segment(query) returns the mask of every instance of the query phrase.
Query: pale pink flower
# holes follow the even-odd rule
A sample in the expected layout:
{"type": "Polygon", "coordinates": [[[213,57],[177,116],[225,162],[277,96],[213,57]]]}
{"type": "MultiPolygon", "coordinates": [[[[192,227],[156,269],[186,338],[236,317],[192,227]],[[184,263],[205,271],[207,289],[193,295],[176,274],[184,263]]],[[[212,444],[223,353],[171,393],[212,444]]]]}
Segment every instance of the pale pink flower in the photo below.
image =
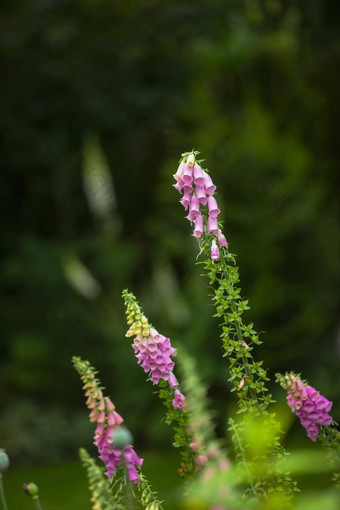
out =
{"type": "Polygon", "coordinates": [[[219,216],[220,211],[218,207],[216,199],[212,196],[209,196],[208,201],[208,205],[209,215],[213,218],[217,218],[218,214],[219,216]]]}
{"type": "Polygon", "coordinates": [[[217,245],[215,240],[212,241],[211,250],[211,259],[214,260],[218,260],[220,255],[218,246],[217,245]]]}
{"type": "Polygon", "coordinates": [[[225,236],[223,234],[221,230],[219,229],[217,236],[218,242],[220,247],[224,247],[228,248],[228,243],[225,236]]]}
{"type": "Polygon", "coordinates": [[[195,185],[200,187],[204,187],[205,183],[205,179],[203,171],[201,167],[196,163],[194,167],[193,174],[194,179],[194,183],[195,185]]]}
{"type": "Polygon", "coordinates": [[[204,183],[206,191],[208,195],[212,195],[215,191],[216,190],[216,186],[214,185],[212,180],[209,174],[207,174],[204,170],[203,172],[205,183],[204,183]]]}
{"type": "Polygon", "coordinates": [[[185,185],[191,185],[193,181],[193,170],[191,166],[187,164],[184,167],[183,175],[182,176],[182,180],[185,185]]]}
{"type": "Polygon", "coordinates": [[[197,186],[196,186],[195,190],[197,198],[199,203],[203,205],[206,205],[208,201],[204,188],[197,186]]]}
{"type": "Polygon", "coordinates": [[[196,238],[200,238],[201,237],[203,233],[204,221],[202,216],[200,214],[195,220],[194,232],[193,234],[196,238]]]}
{"type": "Polygon", "coordinates": [[[218,225],[217,219],[210,216],[209,215],[208,222],[208,226],[209,232],[214,233],[212,234],[218,235],[219,228],[218,225]]]}

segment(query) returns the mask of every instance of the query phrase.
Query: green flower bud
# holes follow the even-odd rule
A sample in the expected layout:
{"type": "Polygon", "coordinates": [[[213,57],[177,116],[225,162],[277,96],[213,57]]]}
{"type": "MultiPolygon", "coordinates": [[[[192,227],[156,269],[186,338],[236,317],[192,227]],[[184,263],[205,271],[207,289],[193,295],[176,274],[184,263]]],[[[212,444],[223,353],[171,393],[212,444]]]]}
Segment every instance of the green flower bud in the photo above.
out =
{"type": "Polygon", "coordinates": [[[127,446],[132,443],[133,437],[132,439],[132,435],[128,429],[124,427],[120,427],[115,430],[115,431],[113,435],[112,442],[113,446],[121,450],[125,448],[127,446]]]}
{"type": "Polygon", "coordinates": [[[24,483],[23,485],[23,489],[25,493],[29,496],[34,499],[37,499],[39,490],[37,485],[33,483],[27,483],[29,484],[24,483]]]}
{"type": "Polygon", "coordinates": [[[1,449],[0,450],[0,474],[6,470],[9,466],[9,458],[5,451],[1,449]]]}

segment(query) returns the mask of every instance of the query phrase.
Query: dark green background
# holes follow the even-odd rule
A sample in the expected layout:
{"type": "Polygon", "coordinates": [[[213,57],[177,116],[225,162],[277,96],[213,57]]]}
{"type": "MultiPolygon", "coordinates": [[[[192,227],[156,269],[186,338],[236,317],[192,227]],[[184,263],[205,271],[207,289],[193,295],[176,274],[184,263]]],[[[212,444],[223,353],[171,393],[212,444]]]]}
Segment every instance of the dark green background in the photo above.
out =
{"type": "MultiPolygon", "coordinates": [[[[14,0],[2,2],[1,35],[3,73],[0,100],[3,149],[1,159],[2,250],[1,271],[2,284],[0,354],[0,446],[7,448],[14,465],[57,461],[75,456],[78,448],[91,442],[92,429],[88,423],[79,381],[69,362],[73,353],[90,359],[102,374],[102,380],[133,433],[140,450],[167,446],[171,434],[160,421],[164,411],[137,364],[127,338],[121,292],[126,286],[140,298],[152,323],[175,344],[183,343],[197,361],[202,376],[211,387],[210,396],[219,414],[219,434],[224,434],[225,417],[231,403],[228,389],[226,367],[221,357],[217,327],[200,267],[194,265],[198,247],[172,185],[180,153],[193,148],[200,150],[218,188],[218,198],[231,251],[238,254],[243,292],[253,307],[247,316],[263,334],[264,345],[255,352],[272,377],[277,370],[300,370],[324,395],[335,401],[333,416],[340,420],[340,390],[337,378],[339,357],[338,286],[338,189],[337,174],[339,150],[339,40],[337,36],[338,1],[222,0],[198,1],[14,0]],[[89,171],[95,163],[92,151],[99,151],[111,174],[116,201],[103,215],[96,214],[84,190],[84,160],[89,171]],[[97,281],[97,290],[90,299],[70,285],[66,268],[75,260],[82,263],[97,281]]],[[[105,200],[109,196],[96,182],[95,200],[105,200]]],[[[291,434],[308,446],[303,430],[297,427],[291,434]]]]}

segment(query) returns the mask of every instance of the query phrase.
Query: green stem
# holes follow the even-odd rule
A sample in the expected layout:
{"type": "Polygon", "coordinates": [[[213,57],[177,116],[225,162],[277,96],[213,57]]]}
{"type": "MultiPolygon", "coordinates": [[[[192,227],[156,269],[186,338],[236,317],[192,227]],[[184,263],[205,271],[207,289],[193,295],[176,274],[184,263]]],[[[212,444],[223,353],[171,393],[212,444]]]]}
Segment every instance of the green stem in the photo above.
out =
{"type": "Polygon", "coordinates": [[[125,477],[126,500],[128,510],[136,510],[136,508],[134,500],[134,495],[131,483],[129,477],[127,468],[125,463],[124,454],[123,456],[123,461],[125,477]]]}
{"type": "MultiPolygon", "coordinates": [[[[249,369],[248,362],[244,355],[243,357],[242,355],[242,360],[244,367],[246,375],[250,378],[251,378],[251,373],[249,369]]],[[[237,321],[235,325],[238,337],[238,340],[242,343],[244,340],[243,334],[240,327],[237,321]]],[[[225,268],[225,273],[223,276],[227,281],[230,280],[228,265],[226,261],[224,254],[223,256],[223,260],[225,268]]],[[[249,388],[251,397],[257,404],[258,401],[257,394],[254,392],[252,388],[249,388]]],[[[234,302],[231,303],[231,308],[233,312],[237,312],[237,309],[234,302]]]]}
{"type": "Polygon", "coordinates": [[[39,498],[35,498],[37,499],[34,499],[35,507],[36,505],[37,510],[43,510],[41,505],[40,502],[39,498]]]}
{"type": "Polygon", "coordinates": [[[3,484],[2,476],[0,473],[0,498],[2,503],[3,509],[4,510],[8,510],[8,508],[5,496],[3,484]]]}
{"type": "Polygon", "coordinates": [[[257,495],[255,488],[253,484],[253,478],[250,472],[248,464],[242,442],[237,431],[234,420],[230,419],[229,422],[231,426],[231,430],[232,430],[234,434],[234,438],[236,439],[238,446],[240,454],[242,457],[243,462],[248,478],[249,483],[253,494],[254,496],[258,496],[257,495]]]}

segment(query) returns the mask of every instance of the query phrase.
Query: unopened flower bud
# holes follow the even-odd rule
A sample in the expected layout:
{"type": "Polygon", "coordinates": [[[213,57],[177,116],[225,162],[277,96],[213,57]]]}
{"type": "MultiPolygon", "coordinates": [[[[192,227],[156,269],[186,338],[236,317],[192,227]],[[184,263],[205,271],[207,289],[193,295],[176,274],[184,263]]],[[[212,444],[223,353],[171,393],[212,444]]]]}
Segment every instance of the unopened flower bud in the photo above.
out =
{"type": "Polygon", "coordinates": [[[128,429],[124,427],[120,427],[115,430],[115,431],[112,438],[112,442],[113,446],[120,450],[124,449],[128,445],[133,442],[131,441],[133,440],[132,435],[128,429]]]}
{"type": "Polygon", "coordinates": [[[9,458],[7,454],[4,450],[0,449],[0,474],[6,470],[9,466],[9,458]]]}
{"type": "Polygon", "coordinates": [[[188,157],[187,160],[187,164],[192,167],[194,166],[195,162],[195,158],[194,154],[191,153],[188,157]]]}
{"type": "Polygon", "coordinates": [[[27,483],[29,484],[24,483],[23,485],[23,489],[26,494],[30,497],[34,499],[37,499],[39,490],[37,485],[33,483],[27,483]]]}

